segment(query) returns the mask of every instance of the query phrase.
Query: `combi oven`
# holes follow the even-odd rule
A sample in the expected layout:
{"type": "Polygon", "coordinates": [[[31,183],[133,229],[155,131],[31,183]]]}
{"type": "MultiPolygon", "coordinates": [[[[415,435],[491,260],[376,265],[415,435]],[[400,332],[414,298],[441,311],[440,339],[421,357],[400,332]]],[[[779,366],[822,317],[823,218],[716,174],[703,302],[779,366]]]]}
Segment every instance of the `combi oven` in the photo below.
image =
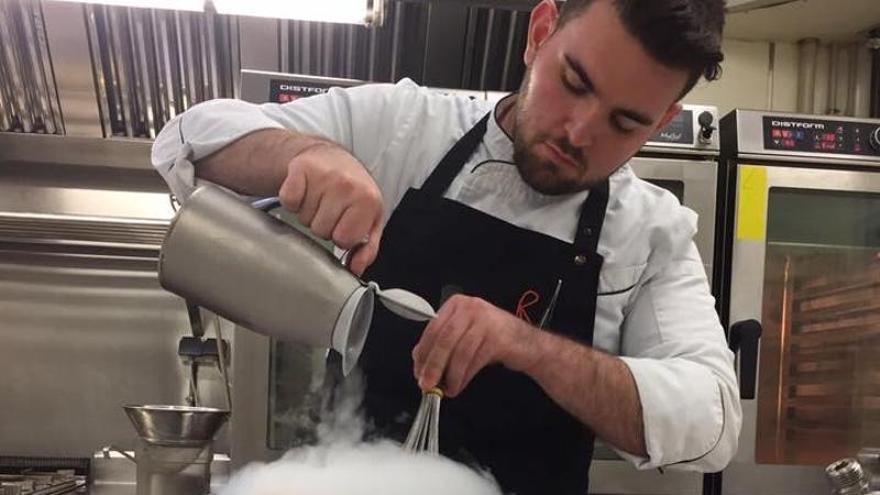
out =
{"type": "Polygon", "coordinates": [[[738,454],[723,475],[723,494],[790,495],[828,491],[823,468],[841,457],[854,457],[861,447],[880,445],[880,300],[880,121],[738,110],[722,119],[722,153],[729,192],[725,250],[729,271],[721,289],[729,303],[722,310],[723,319],[730,323],[731,339],[752,343],[738,355],[744,419],[738,454]],[[753,339],[761,332],[758,346],[753,339]]]}

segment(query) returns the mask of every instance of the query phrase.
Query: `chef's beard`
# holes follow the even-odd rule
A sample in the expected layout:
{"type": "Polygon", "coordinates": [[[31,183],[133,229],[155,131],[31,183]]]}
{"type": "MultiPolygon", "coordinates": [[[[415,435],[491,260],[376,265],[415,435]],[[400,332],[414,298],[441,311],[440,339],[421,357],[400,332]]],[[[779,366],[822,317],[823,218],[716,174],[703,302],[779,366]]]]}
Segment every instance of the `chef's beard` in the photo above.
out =
{"type": "MultiPolygon", "coordinates": [[[[564,195],[579,192],[594,186],[596,182],[586,179],[581,179],[568,175],[563,175],[562,166],[554,162],[545,160],[532,153],[530,147],[549,140],[536,140],[531,143],[519,136],[515,136],[513,158],[522,179],[532,188],[545,195],[564,195]]],[[[554,142],[555,145],[585,167],[585,162],[583,158],[578,159],[576,154],[570,150],[574,149],[566,142],[554,142]]]]}
{"type": "Polygon", "coordinates": [[[579,192],[590,188],[600,182],[584,176],[588,169],[588,158],[582,149],[572,145],[567,139],[556,139],[548,135],[538,134],[531,136],[525,135],[530,121],[529,112],[524,103],[528,101],[528,87],[531,71],[527,69],[516,97],[513,136],[513,160],[522,179],[532,188],[545,195],[563,195],[579,192]],[[571,170],[564,170],[567,166],[543,159],[531,150],[541,143],[551,143],[579,164],[578,175],[572,175],[571,170]]]}

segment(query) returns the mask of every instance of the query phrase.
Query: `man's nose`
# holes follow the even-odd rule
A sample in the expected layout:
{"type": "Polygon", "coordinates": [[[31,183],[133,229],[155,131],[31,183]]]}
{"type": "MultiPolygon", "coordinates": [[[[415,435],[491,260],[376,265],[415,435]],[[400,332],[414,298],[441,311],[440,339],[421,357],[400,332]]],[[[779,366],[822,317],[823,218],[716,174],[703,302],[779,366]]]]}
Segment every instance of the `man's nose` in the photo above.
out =
{"type": "Polygon", "coordinates": [[[572,107],[567,123],[566,128],[567,136],[569,143],[578,148],[589,148],[594,142],[597,131],[601,125],[601,110],[600,106],[595,98],[591,97],[585,99],[572,107]]]}

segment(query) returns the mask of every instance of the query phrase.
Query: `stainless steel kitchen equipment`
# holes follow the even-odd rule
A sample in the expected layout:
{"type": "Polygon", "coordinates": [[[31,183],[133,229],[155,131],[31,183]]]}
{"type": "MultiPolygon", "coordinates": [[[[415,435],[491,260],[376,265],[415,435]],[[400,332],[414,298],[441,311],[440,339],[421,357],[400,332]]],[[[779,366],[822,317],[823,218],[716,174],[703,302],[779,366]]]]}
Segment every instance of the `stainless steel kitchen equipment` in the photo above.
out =
{"type": "Polygon", "coordinates": [[[827,489],[824,467],[842,457],[854,457],[862,446],[880,442],[880,401],[877,326],[880,315],[880,121],[736,110],[722,119],[721,125],[728,205],[723,252],[728,269],[721,291],[726,301],[721,318],[730,325],[730,341],[749,344],[739,352],[738,363],[744,419],[738,454],[723,474],[723,494],[776,495],[815,493],[827,489]]]}
{"type": "Polygon", "coordinates": [[[199,446],[212,441],[216,434],[229,417],[230,411],[215,408],[171,405],[126,405],[124,409],[140,438],[151,444],[166,445],[199,446]]]}
{"type": "Polygon", "coordinates": [[[43,457],[23,456],[0,456],[0,495],[23,495],[60,494],[77,492],[81,493],[89,483],[90,467],[90,460],[86,458],[43,457]]]}
{"type": "Polygon", "coordinates": [[[121,449],[110,446],[103,448],[104,455],[109,458],[112,451],[116,451],[136,464],[136,495],[193,495],[209,493],[211,484],[211,463],[214,457],[212,440],[229,416],[229,410],[200,407],[156,405],[125,405],[125,411],[138,433],[139,441],[133,457],[121,449]]]}
{"type": "Polygon", "coordinates": [[[401,289],[382,289],[375,283],[361,280],[348,270],[343,257],[337,259],[326,246],[298,228],[292,227],[264,210],[281,206],[276,197],[251,203],[217,186],[205,185],[195,191],[181,208],[169,228],[163,244],[159,261],[159,280],[163,287],[186,298],[188,303],[203,306],[232,321],[269,336],[318,349],[335,349],[342,358],[343,373],[347,374],[353,369],[364,345],[372,316],[374,300],[378,299],[390,310],[407,319],[425,321],[435,317],[434,309],[419,296],[401,289]]]}
{"type": "Polygon", "coordinates": [[[833,489],[832,495],[863,495],[868,493],[869,487],[869,479],[868,475],[857,460],[852,458],[846,458],[835,462],[826,467],[825,471],[829,481],[833,489]]]}
{"type": "MultiPolygon", "coordinates": [[[[0,133],[0,343],[0,398],[0,454],[87,457],[107,441],[123,443],[132,437],[130,423],[119,410],[121,403],[182,403],[188,376],[174,352],[181,336],[190,333],[186,309],[180,298],[161,289],[155,272],[160,245],[174,212],[165,185],[149,164],[149,143],[130,140],[75,138],[67,136],[0,133]]],[[[219,374],[207,369],[201,373],[202,397],[205,405],[219,405],[222,398],[219,374]]],[[[225,435],[221,436],[218,450],[225,451],[225,435]]]]}
{"type": "Polygon", "coordinates": [[[315,348],[333,348],[341,354],[346,373],[353,368],[362,349],[372,316],[375,291],[348,271],[326,248],[305,234],[244,201],[237,196],[216,186],[206,185],[196,190],[181,208],[168,230],[159,259],[159,281],[164,288],[255,331],[315,348]]]}

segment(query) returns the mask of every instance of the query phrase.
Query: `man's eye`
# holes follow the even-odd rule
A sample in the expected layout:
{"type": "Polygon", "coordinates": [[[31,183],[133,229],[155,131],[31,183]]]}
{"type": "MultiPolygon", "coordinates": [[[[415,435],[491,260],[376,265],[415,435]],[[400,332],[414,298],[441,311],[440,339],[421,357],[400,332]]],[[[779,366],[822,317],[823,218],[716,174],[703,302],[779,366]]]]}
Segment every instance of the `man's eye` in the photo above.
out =
{"type": "Polygon", "coordinates": [[[618,132],[622,134],[629,134],[635,131],[635,128],[626,126],[618,119],[612,119],[611,122],[613,128],[618,132]]]}
{"type": "Polygon", "coordinates": [[[585,88],[577,86],[569,81],[569,80],[564,74],[561,79],[563,85],[567,90],[576,95],[584,95],[588,93],[588,90],[585,88]]]}

